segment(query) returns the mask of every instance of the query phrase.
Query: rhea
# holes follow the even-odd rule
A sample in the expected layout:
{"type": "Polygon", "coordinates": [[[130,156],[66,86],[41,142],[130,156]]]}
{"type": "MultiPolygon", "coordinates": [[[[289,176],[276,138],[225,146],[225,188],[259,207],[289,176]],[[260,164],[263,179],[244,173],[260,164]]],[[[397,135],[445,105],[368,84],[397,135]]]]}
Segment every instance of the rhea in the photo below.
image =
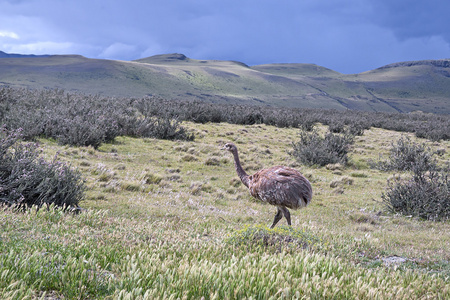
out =
{"type": "Polygon", "coordinates": [[[276,166],[261,170],[250,176],[245,172],[240,163],[237,147],[232,143],[227,143],[223,148],[233,154],[235,167],[238,175],[243,184],[249,189],[250,194],[254,197],[277,207],[277,212],[274,218],[273,223],[270,228],[274,228],[277,223],[281,220],[284,215],[289,226],[291,226],[291,218],[288,208],[295,210],[307,206],[310,202],[312,198],[312,188],[310,182],[299,172],[292,168],[284,166],[276,166]]]}

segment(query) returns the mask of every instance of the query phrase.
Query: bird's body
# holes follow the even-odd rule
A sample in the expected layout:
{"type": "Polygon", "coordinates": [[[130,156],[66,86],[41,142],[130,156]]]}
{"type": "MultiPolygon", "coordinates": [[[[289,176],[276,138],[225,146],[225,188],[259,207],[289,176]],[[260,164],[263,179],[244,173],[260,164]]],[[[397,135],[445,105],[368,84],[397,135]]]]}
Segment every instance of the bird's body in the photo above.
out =
{"type": "Polygon", "coordinates": [[[309,182],[295,169],[283,166],[277,166],[261,170],[250,176],[249,177],[249,189],[252,196],[263,201],[276,206],[284,206],[288,208],[295,209],[307,206],[308,203],[311,198],[311,190],[309,182]],[[307,191],[306,195],[303,193],[299,193],[299,191],[307,191]]]}
{"type": "Polygon", "coordinates": [[[250,176],[245,172],[241,166],[236,146],[231,143],[227,143],[224,148],[233,154],[237,173],[244,185],[249,188],[250,194],[254,197],[264,202],[277,206],[278,210],[271,227],[272,229],[284,215],[289,225],[291,225],[290,214],[287,208],[296,209],[306,207],[312,199],[312,188],[310,182],[299,172],[292,168],[284,166],[276,166],[266,169],[261,170],[250,176]]]}

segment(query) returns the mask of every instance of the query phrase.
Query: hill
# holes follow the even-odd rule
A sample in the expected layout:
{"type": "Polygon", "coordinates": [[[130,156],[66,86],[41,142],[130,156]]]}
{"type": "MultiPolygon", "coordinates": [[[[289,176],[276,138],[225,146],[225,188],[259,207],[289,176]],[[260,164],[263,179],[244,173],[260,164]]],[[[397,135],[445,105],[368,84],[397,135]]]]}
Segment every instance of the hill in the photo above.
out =
{"type": "Polygon", "coordinates": [[[31,57],[47,57],[51,55],[36,55],[32,54],[28,55],[12,53],[6,53],[2,51],[0,51],[0,58],[14,58],[31,57]]]}
{"type": "Polygon", "coordinates": [[[13,57],[9,56],[0,56],[0,85],[17,87],[63,89],[67,91],[110,96],[129,97],[156,96],[176,100],[199,100],[214,103],[232,103],[286,107],[324,108],[341,110],[352,109],[367,111],[409,112],[418,110],[435,113],[450,113],[450,60],[441,60],[397,63],[359,74],[342,74],[326,68],[311,64],[272,64],[253,66],[234,61],[198,60],[189,58],[182,54],[165,54],[131,61],[121,61],[87,58],[77,55],[25,56],[13,57]]]}

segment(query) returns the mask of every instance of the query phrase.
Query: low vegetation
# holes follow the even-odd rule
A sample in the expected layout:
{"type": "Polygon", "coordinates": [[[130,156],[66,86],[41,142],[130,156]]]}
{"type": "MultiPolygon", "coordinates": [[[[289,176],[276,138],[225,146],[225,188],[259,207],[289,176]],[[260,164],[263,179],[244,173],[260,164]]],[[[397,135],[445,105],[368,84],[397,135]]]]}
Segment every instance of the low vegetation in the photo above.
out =
{"type": "Polygon", "coordinates": [[[66,93],[60,90],[49,90],[43,91],[12,88],[0,88],[0,124],[6,124],[9,129],[22,128],[24,137],[31,139],[38,136],[52,138],[63,144],[78,146],[92,146],[96,148],[102,143],[111,141],[116,137],[122,135],[168,139],[190,140],[194,137],[188,134],[179,122],[190,121],[197,123],[222,122],[241,125],[264,124],[284,128],[301,128],[308,131],[317,123],[329,126],[333,133],[346,131],[353,135],[362,135],[365,130],[372,127],[414,133],[417,137],[426,138],[434,141],[449,140],[450,116],[422,113],[401,114],[397,113],[375,113],[349,110],[343,111],[316,109],[292,109],[255,106],[213,104],[199,101],[170,101],[155,97],[136,98],[121,98],[93,96],[66,93]]]}
{"type": "MultiPolygon", "coordinates": [[[[104,211],[88,212],[76,217],[53,210],[32,211],[18,216],[27,230],[34,230],[38,235],[34,242],[15,239],[15,244],[7,242],[1,244],[0,267],[1,272],[0,291],[3,299],[61,298],[76,299],[166,299],[175,298],[239,299],[252,297],[257,299],[282,298],[369,299],[395,299],[446,298],[450,292],[445,277],[402,267],[385,267],[379,264],[368,266],[355,265],[339,258],[308,250],[302,246],[295,251],[279,251],[277,239],[272,246],[257,246],[261,241],[243,240],[243,246],[216,241],[201,233],[201,226],[197,223],[190,231],[197,237],[184,236],[183,230],[177,234],[179,240],[171,240],[169,232],[174,231],[166,221],[158,220],[149,223],[112,216],[104,211]],[[55,231],[66,231],[63,248],[55,231]],[[108,226],[114,226],[114,231],[107,233],[108,226]],[[44,243],[37,240],[45,237],[44,243]]],[[[2,215],[2,221],[6,221],[10,230],[11,219],[18,217],[6,210],[2,215]]]]}
{"type": "Polygon", "coordinates": [[[376,162],[371,162],[372,166],[381,170],[388,171],[413,171],[417,173],[421,173],[438,169],[437,163],[435,157],[435,153],[424,143],[420,144],[412,141],[409,137],[402,136],[398,141],[393,141],[389,150],[389,157],[385,160],[382,159],[376,162]]]}
{"type": "Polygon", "coordinates": [[[348,163],[348,153],[354,140],[354,136],[347,132],[343,134],[335,134],[331,132],[326,132],[323,137],[319,132],[314,130],[310,132],[302,130],[299,134],[300,141],[292,143],[293,149],[291,153],[294,157],[302,163],[310,166],[313,165],[324,166],[330,164],[340,163],[344,165],[348,163]]]}
{"type": "Polygon", "coordinates": [[[409,172],[406,178],[398,175],[391,178],[388,182],[388,187],[386,192],[382,196],[383,201],[389,211],[418,217],[425,219],[440,220],[446,220],[450,219],[450,182],[448,178],[449,165],[439,166],[436,157],[436,152],[424,143],[418,143],[414,142],[408,137],[402,136],[396,142],[392,142],[389,151],[388,159],[375,162],[370,162],[372,166],[381,170],[388,171],[405,171],[409,172]]]}
{"type": "Polygon", "coordinates": [[[412,175],[407,179],[399,177],[395,178],[388,183],[387,191],[382,195],[382,199],[389,211],[403,214],[407,216],[413,216],[425,219],[438,220],[450,220],[450,180],[448,177],[448,172],[439,172],[432,170],[424,172],[420,170],[414,170],[412,175]]]}
{"type": "Polygon", "coordinates": [[[297,230],[291,227],[282,226],[271,229],[262,225],[251,226],[247,225],[241,229],[231,234],[226,242],[239,247],[254,249],[260,247],[274,251],[279,251],[283,250],[289,252],[297,252],[299,248],[306,249],[317,249],[325,247],[324,242],[318,237],[304,230],[297,230]]]}
{"type": "Polygon", "coordinates": [[[45,204],[50,205],[55,205],[65,209],[70,208],[77,208],[79,203],[84,197],[84,193],[86,188],[80,172],[71,168],[68,164],[58,161],[56,156],[52,161],[47,161],[39,157],[38,145],[29,143],[27,144],[20,143],[21,137],[19,131],[7,133],[4,128],[0,128],[0,204],[5,204],[12,207],[24,209],[33,206],[40,207],[45,204]]]}
{"type": "Polygon", "coordinates": [[[143,100],[110,98],[77,94],[67,94],[60,90],[40,91],[19,90],[4,88],[0,90],[0,124],[4,124],[8,129],[13,130],[21,129],[24,138],[31,139],[38,137],[53,138],[63,145],[82,146],[90,146],[97,148],[103,143],[112,141],[118,136],[125,135],[139,137],[150,137],[166,139],[192,140],[193,136],[187,133],[175,116],[168,115],[159,110],[158,115],[146,110],[146,106],[140,105],[143,100]]]}
{"type": "MultiPolygon", "coordinates": [[[[20,142],[10,112],[17,109],[6,101],[0,102],[0,117],[8,126],[2,132],[2,146],[0,170],[14,173],[24,192],[61,184],[52,177],[37,173],[39,180],[26,181],[18,170],[21,158],[35,169],[41,170],[40,161],[54,167],[45,170],[73,170],[74,188],[85,193],[77,204],[82,208],[78,214],[68,213],[54,204],[39,210],[37,205],[20,211],[3,205],[0,216],[0,299],[226,299],[300,299],[446,299],[450,297],[450,245],[448,211],[448,183],[446,167],[450,159],[450,140],[429,141],[404,131],[400,132],[367,126],[360,135],[352,133],[345,160],[322,166],[300,162],[292,153],[292,144],[303,134],[317,134],[320,141],[329,133],[343,138],[350,126],[349,113],[340,114],[345,130],[329,128],[330,123],[320,122],[320,118],[339,116],[338,112],[326,111],[319,119],[310,110],[304,121],[294,126],[285,124],[298,116],[285,110],[268,110],[231,106],[213,110],[214,106],[189,103],[180,109],[151,98],[130,100],[125,106],[134,125],[163,114],[184,133],[183,138],[166,139],[162,136],[143,136],[130,130],[98,145],[80,145],[64,144],[55,137],[44,134],[24,135],[36,143],[20,142]],[[220,148],[229,140],[239,146],[243,168],[250,173],[265,167],[281,164],[299,169],[312,183],[314,194],[311,204],[305,209],[292,211],[292,228],[281,223],[273,229],[266,228],[273,219],[273,207],[253,200],[235,174],[232,158],[220,148]],[[436,170],[428,169],[417,179],[413,169],[397,170],[371,168],[371,162],[390,155],[392,146],[401,139],[406,145],[422,146],[431,153],[436,170]],[[409,202],[399,207],[427,207],[426,215],[398,210],[390,200],[402,200],[405,195],[407,200],[419,198],[427,202],[409,202]],[[198,122],[186,121],[188,110],[198,111],[198,122]],[[12,163],[20,149],[32,150],[30,156],[22,156],[12,163]],[[278,124],[268,124],[269,117],[284,113],[278,124]],[[231,115],[247,120],[245,124],[232,124],[231,115]],[[218,112],[213,123],[203,108],[218,112]],[[24,185],[39,182],[44,185],[24,185]]],[[[12,173],[0,173],[0,198],[7,198],[5,191],[12,173]]],[[[140,128],[129,123],[118,123],[116,128],[140,128]]],[[[435,116],[441,125],[446,125],[446,117],[435,116]]],[[[321,143],[310,151],[325,152],[321,143]]],[[[401,115],[396,119],[417,118],[413,115],[401,115]]],[[[425,125],[427,114],[417,114],[425,125]]],[[[67,179],[61,186],[69,186],[67,179]]]]}

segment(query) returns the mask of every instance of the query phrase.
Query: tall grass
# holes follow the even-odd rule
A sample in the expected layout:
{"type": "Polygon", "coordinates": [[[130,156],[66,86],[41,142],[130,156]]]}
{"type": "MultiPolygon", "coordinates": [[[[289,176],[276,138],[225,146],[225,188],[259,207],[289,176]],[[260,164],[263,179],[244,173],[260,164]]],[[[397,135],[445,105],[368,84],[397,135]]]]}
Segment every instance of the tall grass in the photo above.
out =
{"type": "Polygon", "coordinates": [[[116,294],[120,299],[139,297],[146,299],[186,298],[233,299],[253,298],[258,299],[298,298],[319,299],[384,299],[421,298],[433,291],[443,296],[448,295],[449,289],[444,280],[433,276],[429,277],[411,272],[404,273],[398,270],[365,270],[343,263],[337,259],[300,251],[294,254],[279,253],[269,254],[259,251],[249,252],[233,248],[221,247],[201,248],[194,252],[191,247],[182,246],[175,253],[165,248],[159,249],[153,253],[144,252],[128,257],[125,269],[121,270],[129,280],[125,280],[116,294]],[[412,287],[421,284],[418,290],[412,287]]]}
{"type": "MultiPolygon", "coordinates": [[[[259,299],[282,298],[335,299],[418,299],[430,296],[443,299],[450,296],[450,288],[445,278],[409,270],[377,268],[369,269],[353,265],[335,257],[301,247],[294,251],[273,251],[263,247],[242,247],[242,243],[234,244],[223,240],[207,243],[187,237],[174,241],[166,239],[164,230],[157,233],[160,223],[139,223],[125,218],[115,217],[104,211],[89,212],[76,216],[64,214],[53,208],[49,210],[32,210],[19,216],[9,210],[3,212],[1,221],[6,222],[5,232],[13,232],[15,225],[10,221],[17,218],[27,226],[33,227],[39,235],[34,239],[21,239],[21,236],[3,238],[0,244],[0,298],[5,299],[30,299],[49,296],[73,299],[194,299],[237,299],[250,298],[259,299]],[[149,241],[143,238],[148,231],[156,233],[149,241]],[[109,224],[115,224],[116,233],[109,233],[109,224]],[[121,234],[130,233],[125,239],[121,234]]],[[[303,232],[292,236],[306,238],[303,232]]],[[[288,234],[281,228],[277,234],[288,234]]],[[[238,236],[251,229],[244,229],[238,236]]]]}

